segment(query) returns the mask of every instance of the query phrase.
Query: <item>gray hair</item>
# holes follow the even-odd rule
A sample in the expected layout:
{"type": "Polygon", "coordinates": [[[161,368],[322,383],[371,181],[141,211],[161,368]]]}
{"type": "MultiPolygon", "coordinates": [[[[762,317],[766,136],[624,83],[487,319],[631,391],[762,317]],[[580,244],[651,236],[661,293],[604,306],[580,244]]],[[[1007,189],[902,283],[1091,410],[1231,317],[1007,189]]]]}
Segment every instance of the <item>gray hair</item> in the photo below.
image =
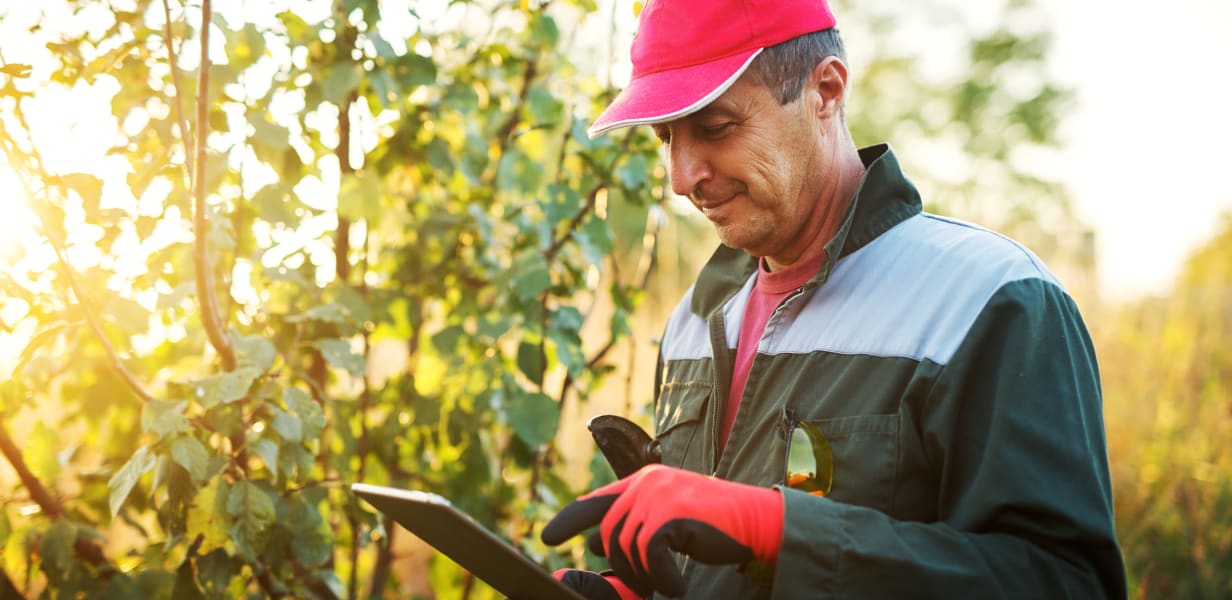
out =
{"type": "Polygon", "coordinates": [[[842,39],[836,27],[806,34],[764,49],[749,67],[746,73],[756,82],[771,90],[781,104],[786,104],[799,97],[808,78],[815,67],[827,57],[834,56],[846,64],[846,57],[842,39]]]}

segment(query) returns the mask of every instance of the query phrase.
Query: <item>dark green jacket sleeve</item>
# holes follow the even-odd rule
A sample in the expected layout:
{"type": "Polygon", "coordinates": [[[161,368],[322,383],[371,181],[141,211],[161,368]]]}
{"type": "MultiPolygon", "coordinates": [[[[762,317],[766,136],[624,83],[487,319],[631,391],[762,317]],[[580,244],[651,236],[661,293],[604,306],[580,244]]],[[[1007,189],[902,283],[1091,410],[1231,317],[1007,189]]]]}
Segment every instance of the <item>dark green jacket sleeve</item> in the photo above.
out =
{"type": "Polygon", "coordinates": [[[1090,338],[1072,300],[1059,287],[1036,278],[1008,283],[989,300],[951,360],[935,367],[932,385],[922,392],[922,415],[915,420],[927,458],[938,479],[937,522],[897,521],[878,511],[784,489],[785,510],[784,535],[773,587],[773,598],[1105,598],[1125,598],[1124,567],[1115,535],[1098,372],[1090,338]]]}

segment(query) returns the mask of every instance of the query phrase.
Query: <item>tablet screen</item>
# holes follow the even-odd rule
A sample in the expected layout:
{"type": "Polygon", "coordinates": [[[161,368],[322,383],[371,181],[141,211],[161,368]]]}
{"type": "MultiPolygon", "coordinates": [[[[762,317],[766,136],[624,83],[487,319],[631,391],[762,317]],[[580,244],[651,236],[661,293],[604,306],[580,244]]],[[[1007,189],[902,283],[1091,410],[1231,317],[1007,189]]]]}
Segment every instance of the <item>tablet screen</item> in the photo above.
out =
{"type": "Polygon", "coordinates": [[[353,492],[486,583],[512,600],[584,600],[581,596],[555,579],[545,568],[523,555],[507,542],[480,525],[441,496],[426,492],[356,483],[351,486],[353,492]]]}

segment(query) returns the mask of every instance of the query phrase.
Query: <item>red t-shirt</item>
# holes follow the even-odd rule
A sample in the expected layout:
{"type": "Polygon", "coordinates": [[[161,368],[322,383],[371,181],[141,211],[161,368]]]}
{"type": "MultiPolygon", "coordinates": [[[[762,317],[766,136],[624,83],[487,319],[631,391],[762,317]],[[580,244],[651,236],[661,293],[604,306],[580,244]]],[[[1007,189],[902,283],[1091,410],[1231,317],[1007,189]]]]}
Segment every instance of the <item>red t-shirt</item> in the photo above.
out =
{"type": "Polygon", "coordinates": [[[747,302],[741,324],[730,391],[719,439],[719,453],[725,446],[741,402],[750,368],[758,349],[758,345],[769,319],[781,301],[805,284],[819,269],[825,256],[824,252],[782,271],[774,272],[768,271],[763,257],[754,287],[747,302]]]}

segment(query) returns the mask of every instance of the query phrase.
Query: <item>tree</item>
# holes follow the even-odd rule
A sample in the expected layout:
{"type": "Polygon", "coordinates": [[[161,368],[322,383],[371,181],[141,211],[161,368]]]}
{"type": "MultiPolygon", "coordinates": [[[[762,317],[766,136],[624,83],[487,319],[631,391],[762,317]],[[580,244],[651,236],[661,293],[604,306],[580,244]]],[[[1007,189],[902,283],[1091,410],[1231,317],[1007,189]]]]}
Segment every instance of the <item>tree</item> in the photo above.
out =
{"type": "MultiPolygon", "coordinates": [[[[659,193],[644,167],[656,151],[644,132],[590,142],[582,132],[591,104],[564,53],[559,19],[578,20],[594,8],[583,3],[454,4],[434,24],[409,11],[399,15],[409,29],[393,37],[376,1],[344,2],[315,22],[296,16],[305,6],[267,15],[232,4],[215,13],[207,0],[198,7],[143,2],[110,14],[108,27],[61,33],[53,81],[67,85],[109,78],[120,84],[111,104],[118,123],[146,122],[124,132],[112,152],[129,164],[129,202],[106,207],[98,176],[50,171],[23,118],[35,96],[17,74],[6,78],[5,156],[27,182],[45,240],[55,251],[58,274],[20,267],[3,281],[7,292],[39,326],[4,390],[6,417],[55,396],[65,406],[56,428],[81,428],[88,451],[73,457],[74,472],[23,476],[22,483],[45,518],[15,530],[31,541],[23,562],[59,592],[226,595],[258,590],[269,596],[357,596],[386,586],[394,528],[357,503],[344,484],[359,480],[433,487],[544,560],[554,560],[527,533],[543,512],[574,492],[556,475],[553,442],[562,403],[582,401],[605,373],[604,351],[623,336],[637,297],[635,276],[595,278],[617,260],[603,212],[612,204],[643,214],[659,193]],[[617,306],[605,326],[612,340],[591,348],[578,337],[592,305],[606,296],[617,306]],[[161,227],[192,234],[139,248],[145,272],[124,274],[118,264],[130,241],[155,239],[161,227]],[[403,348],[399,362],[378,377],[367,372],[373,347],[391,342],[403,348]],[[110,259],[85,269],[69,258],[90,226],[103,235],[83,245],[110,259]],[[97,543],[126,529],[139,537],[132,552],[114,556],[97,543]],[[81,486],[76,497],[60,501],[57,488],[81,486]],[[153,196],[156,215],[141,210],[153,196]],[[155,342],[139,353],[137,338],[155,342]]],[[[434,582],[470,587],[444,560],[434,582]]],[[[106,6],[84,0],[70,4],[79,15],[106,6]]],[[[16,448],[5,455],[17,466],[29,458],[16,448]]]]}

